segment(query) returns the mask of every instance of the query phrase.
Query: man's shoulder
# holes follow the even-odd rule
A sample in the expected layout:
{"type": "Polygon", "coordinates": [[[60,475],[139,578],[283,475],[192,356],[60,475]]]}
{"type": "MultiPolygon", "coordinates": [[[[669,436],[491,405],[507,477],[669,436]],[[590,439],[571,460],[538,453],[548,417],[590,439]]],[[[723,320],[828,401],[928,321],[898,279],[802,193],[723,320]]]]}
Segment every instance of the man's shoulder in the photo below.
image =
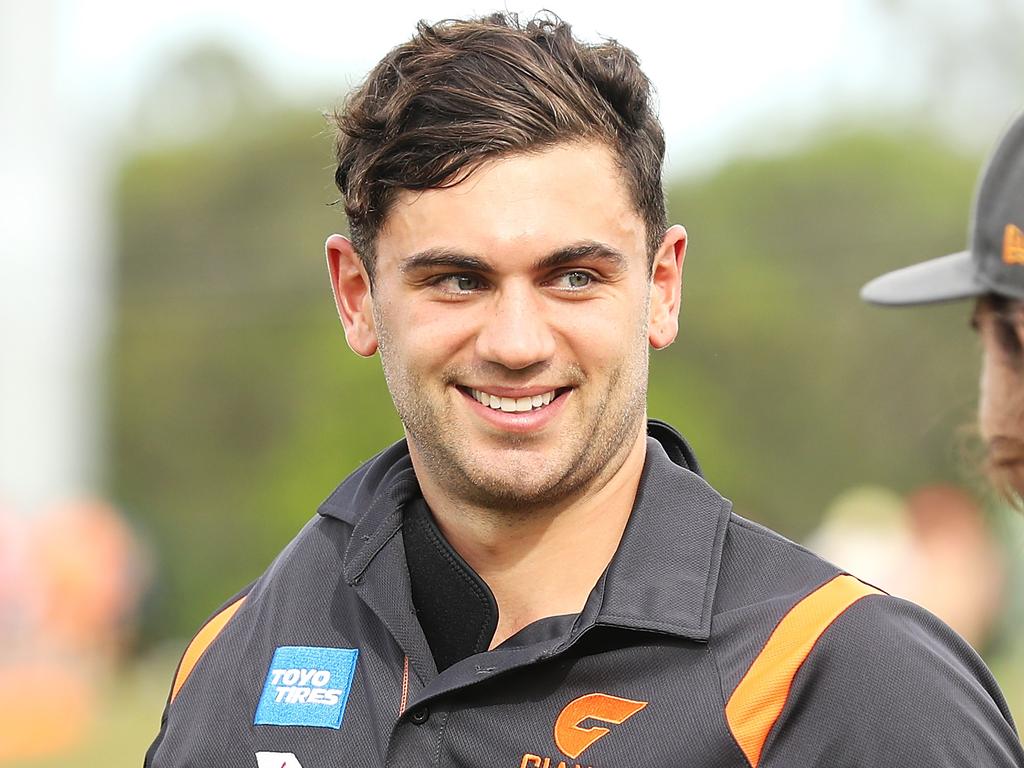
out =
{"type": "Polygon", "coordinates": [[[794,628],[804,635],[799,642],[812,641],[827,627],[813,626],[799,617],[810,609],[835,616],[849,608],[856,600],[874,590],[808,550],[771,530],[731,512],[726,529],[712,612],[710,645],[722,676],[723,687],[727,694],[735,689],[757,659],[779,652],[779,640],[798,641],[794,628]],[[786,633],[787,619],[795,623],[786,633]]]}
{"type": "Polygon", "coordinates": [[[1016,765],[1020,755],[1008,709],[990,672],[972,648],[937,618],[915,604],[884,593],[772,531],[733,514],[727,530],[712,622],[711,651],[720,674],[729,729],[752,765],[829,764],[838,755],[860,755],[858,764],[961,765],[949,757],[959,747],[974,750],[983,765],[1016,765]]]}
{"type": "Polygon", "coordinates": [[[711,644],[719,662],[727,692],[733,690],[750,671],[770,659],[774,665],[791,664],[793,673],[809,660],[845,656],[864,659],[879,651],[879,643],[890,642],[901,650],[929,647],[954,655],[971,648],[939,620],[915,604],[896,598],[834,565],[804,547],[767,528],[732,513],[727,529],[712,616],[711,644]]]}
{"type": "Polygon", "coordinates": [[[729,518],[723,543],[721,564],[715,598],[714,614],[719,614],[750,609],[758,610],[769,604],[777,606],[783,613],[794,603],[818,587],[842,573],[841,569],[798,544],[770,529],[746,519],[732,511],[729,518]]]}
{"type": "Polygon", "coordinates": [[[780,622],[766,648],[749,667],[729,698],[726,712],[740,722],[746,717],[748,744],[761,749],[765,758],[763,765],[792,765],[794,755],[809,764],[827,764],[837,753],[858,756],[858,764],[934,767],[955,765],[1024,766],[1024,758],[1008,707],[993,677],[977,653],[949,627],[915,603],[874,591],[832,615],[803,615],[811,629],[790,626],[789,615],[780,622]],[[760,729],[749,716],[756,699],[775,684],[772,712],[776,715],[772,727],[760,729]],[[756,679],[757,666],[771,656],[769,682],[756,679]],[[774,642],[789,629],[796,636],[787,641],[774,642]]]}

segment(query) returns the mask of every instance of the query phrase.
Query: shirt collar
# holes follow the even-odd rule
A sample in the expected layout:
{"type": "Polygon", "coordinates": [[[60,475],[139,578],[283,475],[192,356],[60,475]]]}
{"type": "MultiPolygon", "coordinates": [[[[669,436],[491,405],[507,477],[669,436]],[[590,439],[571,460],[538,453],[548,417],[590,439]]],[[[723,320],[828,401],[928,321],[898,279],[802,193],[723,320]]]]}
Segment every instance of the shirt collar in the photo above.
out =
{"type": "MultiPolygon", "coordinates": [[[[706,640],[710,633],[711,611],[731,505],[700,477],[696,459],[683,437],[670,425],[653,420],[648,423],[647,453],[634,508],[615,555],[580,618],[593,623],[677,634],[695,640],[706,640]]],[[[357,582],[371,561],[401,527],[401,506],[419,493],[406,442],[400,441],[374,457],[349,476],[319,507],[319,514],[344,520],[354,526],[342,569],[349,583],[357,582]]]]}
{"type": "Polygon", "coordinates": [[[680,457],[692,458],[692,453],[680,434],[666,424],[656,423],[649,430],[646,459],[632,513],[619,546],[604,577],[602,600],[595,619],[595,623],[676,634],[696,640],[709,638],[712,608],[731,505],[696,473],[678,463],[680,457]]]}

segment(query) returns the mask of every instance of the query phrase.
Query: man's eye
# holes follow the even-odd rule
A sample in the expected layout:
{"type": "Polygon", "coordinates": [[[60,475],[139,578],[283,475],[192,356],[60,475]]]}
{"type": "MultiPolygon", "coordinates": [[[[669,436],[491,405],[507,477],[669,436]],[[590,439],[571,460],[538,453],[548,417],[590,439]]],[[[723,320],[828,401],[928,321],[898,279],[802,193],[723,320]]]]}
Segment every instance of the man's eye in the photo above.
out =
{"type": "Polygon", "coordinates": [[[593,282],[593,278],[589,273],[581,271],[571,271],[563,274],[557,279],[556,283],[561,287],[576,290],[582,289],[587,287],[593,282]]]}
{"type": "Polygon", "coordinates": [[[445,276],[438,279],[435,284],[444,290],[451,293],[462,293],[475,291],[480,289],[483,285],[481,280],[477,277],[472,275],[459,274],[445,276]]]}

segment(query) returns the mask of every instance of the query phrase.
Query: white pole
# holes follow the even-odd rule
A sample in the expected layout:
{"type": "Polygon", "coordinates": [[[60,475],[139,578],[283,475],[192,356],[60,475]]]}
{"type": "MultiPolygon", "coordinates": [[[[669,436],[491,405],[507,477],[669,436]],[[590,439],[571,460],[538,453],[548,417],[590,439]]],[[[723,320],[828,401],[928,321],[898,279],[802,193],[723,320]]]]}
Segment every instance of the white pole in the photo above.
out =
{"type": "Polygon", "coordinates": [[[78,101],[60,81],[57,62],[57,3],[52,0],[0,0],[0,503],[31,514],[56,501],[76,499],[97,493],[101,478],[102,428],[100,376],[105,339],[110,265],[107,167],[78,101]]]}

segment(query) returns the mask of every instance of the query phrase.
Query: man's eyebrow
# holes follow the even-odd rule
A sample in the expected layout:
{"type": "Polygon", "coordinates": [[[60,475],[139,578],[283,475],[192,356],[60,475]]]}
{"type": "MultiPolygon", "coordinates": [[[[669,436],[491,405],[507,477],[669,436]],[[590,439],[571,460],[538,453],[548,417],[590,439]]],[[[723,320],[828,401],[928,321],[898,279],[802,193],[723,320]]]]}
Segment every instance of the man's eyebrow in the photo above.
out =
{"type": "Polygon", "coordinates": [[[587,259],[591,260],[596,259],[608,262],[617,269],[625,269],[629,263],[625,255],[615,248],[607,244],[595,241],[585,241],[555,251],[537,262],[536,267],[541,270],[547,270],[559,267],[580,260],[587,259]]]}
{"type": "Polygon", "coordinates": [[[449,268],[462,271],[468,271],[480,273],[488,273],[493,272],[493,268],[484,260],[476,256],[452,249],[444,248],[430,248],[407,257],[401,262],[400,271],[404,274],[424,269],[449,268]]]}
{"type": "MultiPolygon", "coordinates": [[[[487,274],[495,271],[492,265],[480,257],[450,248],[439,247],[427,249],[408,256],[401,262],[400,271],[404,274],[424,269],[450,268],[455,270],[487,274]]],[[[533,267],[538,270],[545,271],[586,259],[608,261],[615,269],[625,269],[628,263],[627,258],[617,249],[607,244],[596,241],[585,241],[558,249],[537,261],[533,267]]]]}

